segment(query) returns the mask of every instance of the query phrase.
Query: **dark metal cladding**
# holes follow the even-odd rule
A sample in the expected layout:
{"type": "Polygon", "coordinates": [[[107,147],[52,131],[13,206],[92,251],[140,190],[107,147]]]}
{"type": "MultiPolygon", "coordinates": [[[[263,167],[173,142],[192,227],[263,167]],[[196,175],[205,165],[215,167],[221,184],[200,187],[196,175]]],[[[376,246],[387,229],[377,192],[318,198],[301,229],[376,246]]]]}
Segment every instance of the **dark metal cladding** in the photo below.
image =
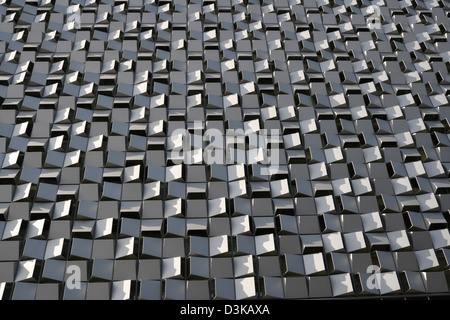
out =
{"type": "Polygon", "coordinates": [[[280,299],[419,297],[449,296],[450,281],[450,73],[450,4],[448,0],[106,0],[0,0],[0,300],[133,299],[280,299]]]}

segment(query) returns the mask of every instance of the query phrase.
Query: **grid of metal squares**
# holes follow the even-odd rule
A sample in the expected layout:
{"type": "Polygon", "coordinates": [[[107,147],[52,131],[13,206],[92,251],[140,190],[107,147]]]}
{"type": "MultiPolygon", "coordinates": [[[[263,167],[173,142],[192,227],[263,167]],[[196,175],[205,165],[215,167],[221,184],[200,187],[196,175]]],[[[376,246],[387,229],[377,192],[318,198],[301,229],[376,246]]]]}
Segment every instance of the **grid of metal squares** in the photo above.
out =
{"type": "Polygon", "coordinates": [[[406,297],[448,294],[450,282],[450,121],[450,42],[450,3],[446,0],[74,0],[0,0],[0,299],[214,299],[406,297]],[[173,135],[177,128],[202,135],[211,128],[224,134],[230,130],[278,130],[280,150],[278,172],[266,176],[257,173],[265,165],[248,158],[242,163],[208,163],[196,154],[214,143],[206,138],[192,146],[192,162],[179,162],[174,149],[179,143],[173,135]],[[380,25],[374,29],[367,19],[375,19],[380,25]]]}

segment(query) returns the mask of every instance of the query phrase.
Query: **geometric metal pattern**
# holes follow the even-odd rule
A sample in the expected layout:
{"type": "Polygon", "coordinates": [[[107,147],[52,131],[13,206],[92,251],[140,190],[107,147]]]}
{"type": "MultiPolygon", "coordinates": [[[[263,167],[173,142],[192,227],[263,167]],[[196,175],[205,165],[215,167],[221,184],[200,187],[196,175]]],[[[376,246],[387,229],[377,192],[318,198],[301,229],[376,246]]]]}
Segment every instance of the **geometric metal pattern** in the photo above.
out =
{"type": "Polygon", "coordinates": [[[450,3],[446,0],[417,1],[363,0],[0,0],[0,299],[258,299],[269,298],[292,299],[448,295],[450,291],[450,41],[450,3]],[[222,133],[245,130],[244,161],[209,164],[201,155],[215,143],[205,132],[213,129],[222,133]],[[257,173],[268,166],[249,155],[253,147],[247,134],[267,130],[280,132],[268,145],[279,145],[277,171],[266,175],[257,173]],[[192,140],[187,158],[177,159],[176,148],[186,142],[186,135],[176,136],[177,129],[184,130],[192,140]]]}

